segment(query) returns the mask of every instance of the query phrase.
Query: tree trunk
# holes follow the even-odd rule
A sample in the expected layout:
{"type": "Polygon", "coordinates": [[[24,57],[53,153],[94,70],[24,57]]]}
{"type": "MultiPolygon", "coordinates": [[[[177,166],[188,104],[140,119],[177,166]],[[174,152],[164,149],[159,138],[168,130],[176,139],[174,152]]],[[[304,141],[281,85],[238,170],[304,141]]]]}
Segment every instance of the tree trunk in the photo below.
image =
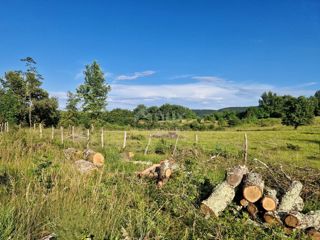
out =
{"type": "Polygon", "coordinates": [[[288,212],[292,210],[296,204],[297,198],[298,200],[298,202],[302,200],[298,199],[302,189],[302,183],[299,181],[293,181],[291,185],[286,193],[282,198],[279,207],[278,211],[281,212],[288,212]]]}
{"type": "Polygon", "coordinates": [[[264,188],[264,182],[262,179],[261,175],[256,173],[248,173],[245,178],[244,181],[243,195],[245,199],[247,199],[249,202],[254,203],[260,199],[262,197],[264,188]]]}
{"type": "Polygon", "coordinates": [[[311,238],[309,239],[316,240],[320,240],[320,229],[318,232],[315,228],[311,228],[306,231],[307,235],[311,238]]]}
{"type": "Polygon", "coordinates": [[[276,196],[277,194],[276,190],[272,189],[268,187],[265,188],[265,193],[263,198],[261,202],[263,208],[267,211],[273,211],[277,208],[278,202],[278,200],[276,196]]]}
{"type": "Polygon", "coordinates": [[[224,181],[215,188],[213,192],[208,199],[202,202],[201,207],[201,211],[206,215],[213,215],[214,217],[218,217],[223,210],[231,203],[235,196],[235,189],[225,181],[224,181]]]}
{"type": "Polygon", "coordinates": [[[231,169],[228,169],[227,174],[227,176],[226,181],[227,181],[229,185],[233,186],[234,188],[240,185],[241,182],[243,178],[243,176],[249,172],[247,167],[239,165],[231,169]]]}

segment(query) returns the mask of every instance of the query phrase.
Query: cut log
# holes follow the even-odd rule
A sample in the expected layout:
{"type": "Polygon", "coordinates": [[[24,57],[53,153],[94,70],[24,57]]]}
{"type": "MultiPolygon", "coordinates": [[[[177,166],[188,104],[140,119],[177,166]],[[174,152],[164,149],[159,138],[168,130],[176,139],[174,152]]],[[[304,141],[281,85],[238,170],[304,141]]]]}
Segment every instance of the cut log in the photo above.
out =
{"type": "Polygon", "coordinates": [[[249,202],[254,203],[260,199],[262,197],[264,188],[264,182],[262,179],[261,175],[256,173],[248,173],[245,178],[244,183],[243,194],[244,198],[248,200],[249,202]]]}
{"type": "Polygon", "coordinates": [[[283,223],[280,216],[277,212],[273,211],[274,212],[265,212],[263,216],[264,219],[266,223],[270,224],[271,225],[283,225],[283,223]]]}
{"type": "Polygon", "coordinates": [[[76,169],[81,173],[89,173],[93,171],[98,169],[93,163],[88,161],[83,160],[79,160],[75,162],[76,169]]]}
{"type": "Polygon", "coordinates": [[[258,218],[257,217],[257,215],[259,211],[256,205],[252,203],[249,202],[247,208],[247,210],[250,216],[254,219],[258,218]]]}
{"type": "Polygon", "coordinates": [[[320,230],[320,210],[316,211],[312,211],[306,214],[303,214],[299,212],[290,212],[285,218],[285,224],[290,227],[293,227],[298,229],[302,229],[313,228],[317,230],[320,230]]]}
{"type": "Polygon", "coordinates": [[[247,207],[249,203],[246,199],[241,199],[240,201],[240,205],[243,207],[247,207]]]}
{"type": "Polygon", "coordinates": [[[286,193],[282,198],[279,207],[278,211],[281,212],[288,212],[292,210],[296,203],[297,199],[300,201],[298,198],[301,192],[303,184],[299,181],[293,181],[291,185],[286,193]]]}
{"type": "Polygon", "coordinates": [[[86,149],[85,151],[84,149],[83,155],[84,159],[91,162],[96,166],[100,167],[104,165],[104,156],[100,153],[94,151],[90,149],[86,149]]]}
{"type": "Polygon", "coordinates": [[[173,171],[177,169],[177,163],[176,165],[175,161],[169,160],[165,160],[161,162],[160,163],[158,174],[158,178],[157,185],[161,188],[169,179],[173,172],[173,171]]]}
{"type": "Polygon", "coordinates": [[[261,202],[263,209],[265,209],[267,211],[273,211],[277,208],[278,202],[277,196],[277,191],[268,187],[265,188],[265,193],[263,198],[261,202]]]}
{"type": "Polygon", "coordinates": [[[315,240],[320,240],[320,231],[318,231],[314,228],[310,228],[309,230],[308,228],[306,232],[307,234],[310,238],[310,239],[315,240]]]}
{"type": "Polygon", "coordinates": [[[143,176],[150,177],[154,177],[158,178],[158,172],[157,168],[161,167],[160,166],[160,164],[153,164],[153,165],[146,169],[142,171],[137,174],[139,178],[140,177],[145,177],[143,176]]]}
{"type": "Polygon", "coordinates": [[[204,200],[201,205],[201,210],[205,215],[210,216],[218,217],[225,208],[231,203],[235,196],[235,189],[225,181],[224,181],[215,188],[213,192],[208,199],[204,200]]]}
{"type": "Polygon", "coordinates": [[[248,168],[246,166],[242,166],[240,165],[235,167],[227,170],[227,176],[226,180],[230,186],[236,187],[239,186],[242,180],[244,175],[248,173],[248,168]]]}

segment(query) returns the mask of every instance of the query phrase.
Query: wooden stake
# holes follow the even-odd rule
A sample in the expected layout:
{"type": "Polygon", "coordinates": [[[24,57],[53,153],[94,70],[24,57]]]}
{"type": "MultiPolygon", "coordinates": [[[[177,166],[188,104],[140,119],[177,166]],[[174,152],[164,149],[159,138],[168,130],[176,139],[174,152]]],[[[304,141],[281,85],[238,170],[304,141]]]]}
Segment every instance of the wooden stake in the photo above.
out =
{"type": "Polygon", "coordinates": [[[64,133],[63,126],[60,127],[61,135],[61,143],[64,144],[64,133]]]}
{"type": "Polygon", "coordinates": [[[39,127],[39,133],[41,139],[42,137],[42,124],[40,122],[39,127]]]}
{"type": "Polygon", "coordinates": [[[87,129],[87,148],[88,150],[90,143],[89,145],[90,141],[90,129],[87,129]]]}
{"type": "Polygon", "coordinates": [[[125,149],[126,145],[127,136],[127,132],[125,130],[124,132],[124,136],[123,145],[123,149],[125,149]]]}
{"type": "Polygon", "coordinates": [[[52,124],[51,133],[51,140],[55,139],[54,138],[54,126],[52,124]]]}
{"type": "Polygon", "coordinates": [[[196,134],[195,137],[195,143],[198,144],[198,134],[196,134]]]}
{"type": "Polygon", "coordinates": [[[173,155],[175,155],[176,151],[179,138],[179,136],[178,134],[175,142],[174,150],[173,151],[173,155]]]}
{"type": "Polygon", "coordinates": [[[101,132],[101,147],[104,148],[104,130],[102,127],[101,132]]]}
{"type": "Polygon", "coordinates": [[[245,132],[244,139],[244,165],[248,164],[247,163],[247,159],[248,149],[248,144],[247,135],[245,132]]]}
{"type": "Polygon", "coordinates": [[[72,141],[74,142],[75,141],[75,137],[74,126],[72,126],[72,141]]]}
{"type": "Polygon", "coordinates": [[[34,130],[36,130],[36,124],[35,122],[33,126],[34,130]]]}
{"type": "Polygon", "coordinates": [[[152,136],[150,133],[147,145],[145,149],[144,155],[147,155],[148,149],[151,143],[151,140],[152,136]]]}

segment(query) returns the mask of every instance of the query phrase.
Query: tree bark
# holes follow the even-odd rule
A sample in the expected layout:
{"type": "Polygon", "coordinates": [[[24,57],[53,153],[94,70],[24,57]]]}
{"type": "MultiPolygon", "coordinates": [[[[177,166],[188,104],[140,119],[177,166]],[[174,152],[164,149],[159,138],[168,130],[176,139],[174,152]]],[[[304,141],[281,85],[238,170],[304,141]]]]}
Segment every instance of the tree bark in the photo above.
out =
{"type": "Polygon", "coordinates": [[[217,217],[221,214],[222,210],[223,212],[227,206],[231,203],[235,196],[235,190],[233,186],[229,185],[227,181],[224,181],[215,188],[213,192],[208,199],[203,201],[201,205],[201,210],[205,215],[217,217]]]}
{"type": "Polygon", "coordinates": [[[300,207],[296,205],[297,198],[298,200],[298,202],[302,200],[298,199],[302,189],[302,183],[299,181],[293,181],[291,185],[286,193],[282,198],[279,207],[278,211],[281,212],[288,212],[292,210],[295,206],[298,207],[300,207]]]}

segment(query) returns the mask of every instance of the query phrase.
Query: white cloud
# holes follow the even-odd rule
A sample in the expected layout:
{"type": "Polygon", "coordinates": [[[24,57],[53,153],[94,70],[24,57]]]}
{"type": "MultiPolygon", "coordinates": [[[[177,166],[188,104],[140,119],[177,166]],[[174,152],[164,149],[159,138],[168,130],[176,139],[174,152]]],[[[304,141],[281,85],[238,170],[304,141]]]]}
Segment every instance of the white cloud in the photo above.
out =
{"type": "Polygon", "coordinates": [[[115,78],[117,80],[134,80],[138,78],[150,76],[156,73],[157,72],[150,70],[146,70],[148,71],[136,72],[130,75],[120,75],[115,78]]]}
{"type": "MultiPolygon", "coordinates": [[[[177,84],[143,85],[129,85],[116,83],[111,84],[112,90],[110,93],[108,100],[109,104],[107,109],[111,109],[119,107],[122,108],[132,109],[139,104],[144,104],[148,106],[155,105],[159,105],[167,103],[183,105],[191,108],[210,109],[216,109],[233,106],[253,106],[258,104],[258,101],[262,93],[269,90],[277,93],[280,95],[285,95],[301,96],[299,95],[309,96],[313,95],[315,91],[313,90],[301,88],[301,86],[279,87],[267,84],[253,83],[215,82],[200,82],[177,84]]],[[[51,92],[49,95],[59,97],[60,107],[64,108],[67,96],[65,92],[51,92]]]]}
{"type": "Polygon", "coordinates": [[[192,79],[195,80],[203,82],[225,82],[226,80],[222,78],[215,76],[193,76],[192,79]]]}

